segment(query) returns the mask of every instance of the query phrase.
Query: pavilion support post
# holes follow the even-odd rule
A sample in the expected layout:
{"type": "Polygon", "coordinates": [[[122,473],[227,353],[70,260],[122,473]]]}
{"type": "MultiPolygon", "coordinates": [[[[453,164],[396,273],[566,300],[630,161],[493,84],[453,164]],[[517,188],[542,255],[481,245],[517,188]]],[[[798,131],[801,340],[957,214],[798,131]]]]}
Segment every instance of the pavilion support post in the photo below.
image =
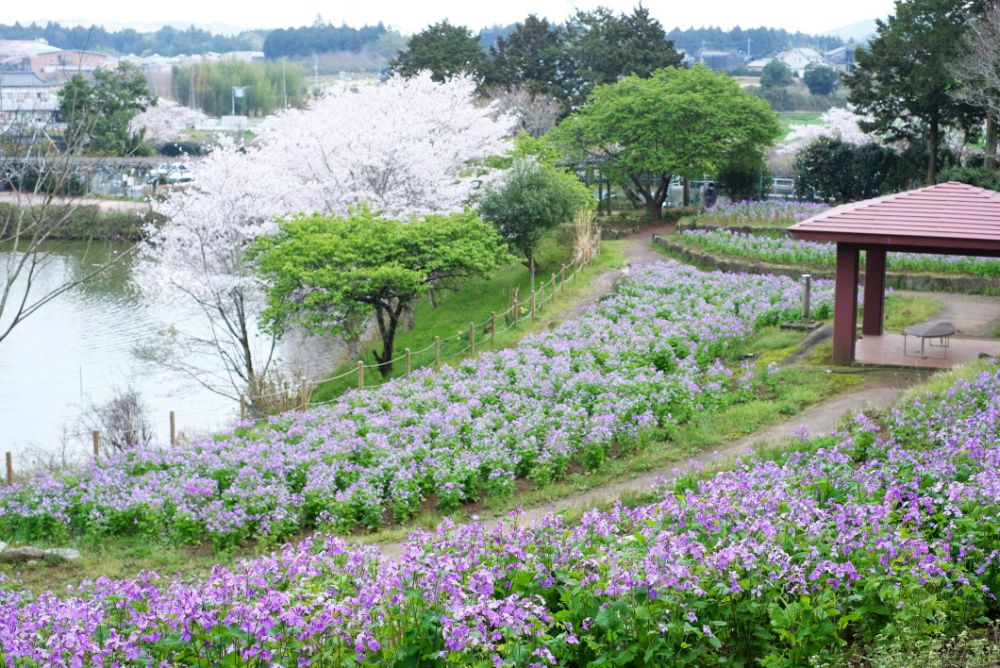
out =
{"type": "Polygon", "coordinates": [[[881,336],[883,332],[886,268],[886,247],[870,247],[866,249],[866,260],[864,290],[864,312],[862,326],[862,334],[868,336],[881,336]]]}
{"type": "Polygon", "coordinates": [[[855,336],[857,321],[857,299],[859,271],[859,247],[852,244],[838,243],[836,261],[833,348],[833,362],[840,364],[851,364],[855,358],[855,336]]]}

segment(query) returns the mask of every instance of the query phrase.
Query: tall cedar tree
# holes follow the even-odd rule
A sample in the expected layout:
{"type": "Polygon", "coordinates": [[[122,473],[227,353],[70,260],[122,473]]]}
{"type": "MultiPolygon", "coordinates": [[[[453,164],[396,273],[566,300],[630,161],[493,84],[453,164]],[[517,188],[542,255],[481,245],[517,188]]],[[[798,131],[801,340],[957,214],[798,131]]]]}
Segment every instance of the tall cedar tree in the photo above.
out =
{"type": "Polygon", "coordinates": [[[583,103],[590,92],[597,85],[614,83],[628,74],[648,79],[653,72],[662,68],[680,66],[684,57],[674,49],[659,21],[649,15],[649,11],[640,5],[630,15],[622,14],[615,16],[608,8],[600,7],[589,12],[579,11],[567,21],[563,29],[564,59],[560,66],[561,88],[559,96],[568,108],[574,108],[583,103]]]}
{"type": "Polygon", "coordinates": [[[958,84],[948,65],[962,55],[962,37],[969,20],[984,12],[983,0],[897,0],[895,15],[877,23],[877,34],[866,49],[857,49],[855,71],[844,79],[851,91],[849,99],[861,113],[870,115],[873,121],[862,123],[864,131],[880,133],[897,140],[926,140],[928,148],[926,183],[934,183],[939,159],[942,130],[948,127],[967,129],[978,122],[976,110],[966,103],[956,100],[953,94],[958,84]]]}
{"type": "Polygon", "coordinates": [[[513,32],[507,37],[499,37],[495,47],[490,47],[490,61],[484,72],[484,83],[488,86],[497,86],[509,91],[523,87],[530,95],[555,95],[558,91],[557,85],[560,69],[561,47],[559,35],[551,23],[532,14],[522,22],[517,24],[513,32]]]}
{"type": "Polygon", "coordinates": [[[389,63],[391,71],[409,79],[423,70],[430,70],[432,80],[439,83],[458,75],[468,74],[480,80],[486,59],[485,53],[477,37],[473,35],[469,29],[463,26],[454,26],[446,20],[428,27],[411,37],[407,44],[407,48],[389,63]]]}

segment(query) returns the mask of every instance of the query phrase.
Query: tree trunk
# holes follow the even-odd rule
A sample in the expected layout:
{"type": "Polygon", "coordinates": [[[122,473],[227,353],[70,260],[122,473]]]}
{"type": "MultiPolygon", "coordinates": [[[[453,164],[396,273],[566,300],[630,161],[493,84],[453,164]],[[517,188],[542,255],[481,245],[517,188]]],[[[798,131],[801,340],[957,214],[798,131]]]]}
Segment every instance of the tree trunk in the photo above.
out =
{"type": "Polygon", "coordinates": [[[997,160],[997,146],[998,142],[997,131],[997,119],[995,113],[987,113],[986,125],[985,148],[985,156],[984,165],[986,169],[996,170],[998,165],[997,160]]]}
{"type": "Polygon", "coordinates": [[[927,185],[932,185],[935,183],[936,175],[938,152],[939,152],[940,130],[938,119],[935,115],[931,119],[929,124],[928,149],[929,154],[926,181],[927,185]]]}
{"type": "Polygon", "coordinates": [[[378,365],[378,369],[383,379],[387,380],[391,377],[393,369],[393,357],[394,339],[398,326],[400,316],[404,308],[403,300],[398,300],[396,305],[376,305],[376,319],[383,348],[381,354],[373,350],[373,355],[378,365]]]}

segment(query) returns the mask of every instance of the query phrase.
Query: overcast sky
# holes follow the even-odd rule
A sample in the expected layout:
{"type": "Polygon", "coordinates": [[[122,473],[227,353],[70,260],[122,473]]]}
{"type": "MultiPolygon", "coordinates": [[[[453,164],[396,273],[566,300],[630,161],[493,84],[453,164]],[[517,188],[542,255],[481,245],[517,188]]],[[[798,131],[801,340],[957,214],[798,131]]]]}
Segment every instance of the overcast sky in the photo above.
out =
{"type": "MultiPolygon", "coordinates": [[[[125,25],[143,29],[157,23],[226,25],[235,28],[269,28],[299,26],[311,23],[318,14],[326,21],[357,26],[382,22],[409,35],[444,18],[476,30],[488,25],[513,23],[533,12],[558,22],[563,20],[577,8],[590,9],[602,5],[628,12],[637,3],[632,0],[577,1],[571,0],[502,0],[498,2],[479,0],[285,0],[278,2],[208,2],[201,0],[171,0],[167,2],[142,2],[118,0],[93,0],[86,4],[75,0],[52,0],[36,3],[5,0],[0,8],[0,23],[54,21],[77,24],[103,24],[110,28],[125,25]]],[[[702,2],[685,2],[681,0],[648,0],[644,3],[667,30],[677,27],[719,26],[725,28],[766,26],[815,33],[832,30],[863,20],[885,17],[893,11],[893,0],[785,0],[752,2],[747,0],[709,0],[702,2]]]]}

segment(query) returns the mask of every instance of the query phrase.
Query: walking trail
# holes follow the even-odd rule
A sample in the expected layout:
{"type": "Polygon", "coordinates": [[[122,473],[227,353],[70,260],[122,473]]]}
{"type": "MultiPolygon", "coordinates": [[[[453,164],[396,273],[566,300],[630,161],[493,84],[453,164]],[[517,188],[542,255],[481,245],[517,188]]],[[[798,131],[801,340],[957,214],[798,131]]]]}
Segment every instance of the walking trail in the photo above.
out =
{"type": "MultiPolygon", "coordinates": [[[[907,389],[927,378],[929,372],[909,369],[889,369],[872,372],[861,385],[844,394],[816,405],[794,417],[712,451],[703,452],[685,461],[554,500],[523,509],[516,522],[526,523],[543,518],[547,515],[587,509],[614,501],[627,494],[646,492],[661,482],[668,482],[683,474],[733,461],[757,448],[782,444],[805,428],[810,435],[829,433],[860,412],[868,410],[884,410],[893,405],[907,389]]],[[[949,311],[940,315],[951,319],[959,329],[978,332],[992,323],[991,317],[980,316],[979,297],[968,301],[962,299],[949,301],[949,311]]],[[[642,264],[664,259],[651,245],[652,235],[673,232],[673,224],[646,230],[629,238],[624,254],[630,264],[642,264]]],[[[613,270],[597,276],[592,291],[564,316],[571,319],[609,293],[622,274],[622,270],[613,270]]],[[[388,542],[379,544],[383,554],[394,559],[401,558],[406,542],[388,542]]],[[[481,524],[490,529],[505,519],[499,517],[481,520],[481,524]]],[[[990,312],[1000,319],[1000,299],[992,299],[990,312]]]]}

